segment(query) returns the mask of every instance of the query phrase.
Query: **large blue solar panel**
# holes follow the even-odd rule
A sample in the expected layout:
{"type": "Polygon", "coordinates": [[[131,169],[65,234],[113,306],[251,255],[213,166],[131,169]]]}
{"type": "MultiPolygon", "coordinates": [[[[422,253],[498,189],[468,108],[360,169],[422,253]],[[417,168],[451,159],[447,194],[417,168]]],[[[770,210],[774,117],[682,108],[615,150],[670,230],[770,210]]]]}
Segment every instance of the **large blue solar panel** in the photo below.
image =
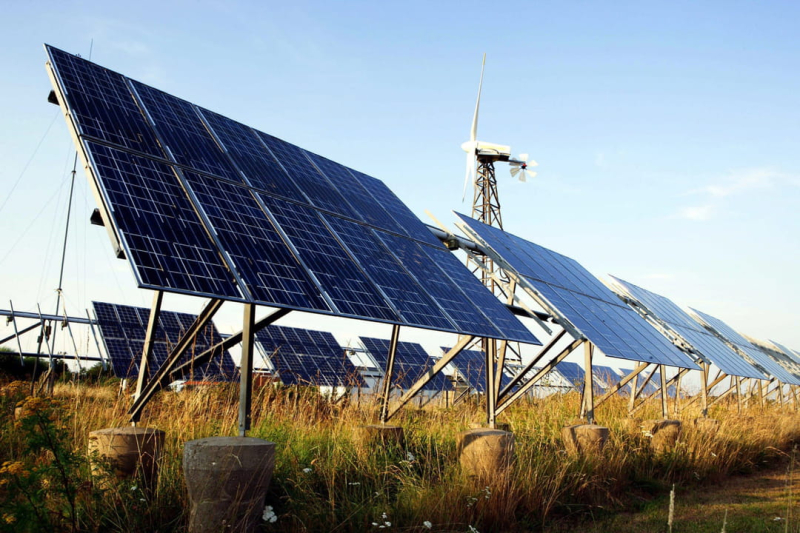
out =
{"type": "Polygon", "coordinates": [[[774,341],[768,341],[770,342],[794,362],[800,365],[800,353],[787,347],[784,345],[774,341]]]}
{"type": "Polygon", "coordinates": [[[611,276],[618,286],[639,303],[639,306],[655,318],[661,321],[663,326],[670,329],[690,344],[694,351],[713,363],[728,375],[763,379],[764,375],[716,337],[710,334],[684,311],[672,301],[667,298],[615,277],[611,276]]]}
{"type": "MultiPolygon", "coordinates": [[[[420,344],[408,342],[398,342],[395,358],[395,363],[393,375],[393,386],[403,389],[408,389],[429,369],[435,364],[433,360],[420,344]]],[[[386,371],[390,344],[389,340],[365,337],[360,337],[362,343],[381,370],[386,371]]],[[[435,391],[441,391],[452,390],[452,385],[443,373],[439,372],[424,386],[422,390],[435,391]]]]}
{"type": "Polygon", "coordinates": [[[476,240],[483,244],[492,259],[516,271],[522,280],[542,296],[582,334],[608,356],[632,360],[696,369],[697,365],[645,322],[641,317],[623,303],[608,289],[575,261],[505,232],[462,215],[458,215],[462,222],[461,227],[476,240]]]}
{"type": "MultiPolygon", "coordinates": [[[[479,393],[484,393],[486,386],[486,377],[485,368],[486,364],[484,352],[477,350],[463,350],[453,359],[452,363],[470,386],[479,393]]],[[[446,352],[450,348],[442,348],[446,352]]]]}
{"type": "Polygon", "coordinates": [[[437,276],[431,287],[442,297],[442,284],[455,282],[459,286],[453,295],[438,305],[427,291],[428,279],[421,279],[424,267],[411,266],[413,276],[377,238],[377,231],[425,244],[421,257],[445,248],[418,218],[380,181],[163,92],[54,49],[47,47],[60,100],[83,146],[101,198],[113,225],[142,287],[326,313],[467,334],[477,334],[530,342],[537,342],[488,291],[477,292],[474,281],[462,288],[455,272],[437,276]],[[330,218],[343,234],[329,228],[324,217],[330,218]]]}
{"type": "Polygon", "coordinates": [[[329,332],[318,331],[272,325],[259,331],[256,335],[256,340],[276,370],[282,382],[287,385],[348,386],[366,387],[366,384],[343,349],[329,332]]]}
{"type": "MultiPolygon", "coordinates": [[[[115,375],[121,378],[137,377],[150,313],[150,309],[99,302],[93,302],[93,307],[102,338],[115,375]]],[[[161,310],[154,336],[154,346],[148,365],[150,375],[154,374],[165,362],[170,351],[197,317],[194,315],[161,310]]],[[[237,371],[230,354],[226,351],[208,362],[192,369],[190,375],[182,378],[208,381],[231,380],[236,377],[237,371]]],[[[212,322],[197,336],[188,353],[180,360],[179,365],[188,362],[222,340],[212,322]]]]}
{"type": "Polygon", "coordinates": [[[236,299],[242,298],[230,273],[170,167],[157,161],[105,146],[87,142],[92,154],[94,168],[112,209],[111,214],[118,229],[128,258],[134,266],[141,286],[236,299]]]}
{"type": "MultiPolygon", "coordinates": [[[[602,392],[605,392],[620,383],[621,379],[618,373],[611,367],[600,365],[592,365],[592,368],[594,376],[604,383],[608,387],[602,392]]],[[[617,394],[629,394],[629,387],[626,385],[619,390],[617,394]]]]}
{"type": "Polygon", "coordinates": [[[205,212],[219,239],[235,265],[255,301],[260,303],[302,309],[330,311],[330,308],[320,295],[319,290],[287,246],[248,188],[190,172],[183,173],[194,192],[198,202],[205,212]]]}
{"type": "Polygon", "coordinates": [[[695,309],[691,309],[701,320],[720,335],[730,342],[734,344],[757,364],[761,366],[768,374],[775,377],[781,382],[793,385],[800,385],[800,379],[788,371],[777,362],[762,352],[741,335],[723,321],[712,316],[701,312],[695,309]]]}

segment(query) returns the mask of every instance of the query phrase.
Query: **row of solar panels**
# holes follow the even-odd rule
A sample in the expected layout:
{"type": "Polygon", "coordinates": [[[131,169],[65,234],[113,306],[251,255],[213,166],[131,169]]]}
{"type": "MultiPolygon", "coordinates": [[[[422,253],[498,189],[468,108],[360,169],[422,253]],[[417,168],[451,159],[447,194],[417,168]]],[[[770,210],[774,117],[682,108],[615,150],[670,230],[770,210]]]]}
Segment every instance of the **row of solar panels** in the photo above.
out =
{"type": "MultiPolygon", "coordinates": [[[[256,345],[276,376],[286,385],[301,385],[367,387],[366,383],[346,352],[329,332],[273,325],[260,330],[256,335],[256,345]]],[[[93,301],[95,314],[102,338],[115,375],[123,379],[137,376],[146,333],[149,314],[149,309],[93,301]]],[[[153,355],[149,361],[149,370],[152,374],[163,364],[171,348],[197,317],[193,315],[161,310],[155,334],[153,355]]],[[[409,342],[398,342],[393,383],[399,389],[407,389],[436,362],[420,344],[409,342]]],[[[452,362],[462,380],[479,393],[485,390],[485,358],[482,351],[465,350],[452,362]]],[[[212,361],[194,369],[189,379],[207,381],[230,380],[237,378],[237,370],[227,350],[212,361]]],[[[362,337],[361,341],[377,369],[381,371],[386,368],[389,345],[389,340],[362,337]]],[[[190,361],[193,356],[201,353],[222,339],[212,322],[196,339],[191,349],[181,362],[190,361]]],[[[452,390],[453,386],[444,374],[440,373],[425,386],[425,390],[437,391],[452,390]]]]}
{"type": "Polygon", "coordinates": [[[589,340],[607,356],[696,370],[699,362],[714,364],[727,375],[759,379],[776,379],[785,384],[800,385],[800,354],[776,343],[757,346],[719,319],[692,308],[694,317],[666,298],[614,277],[614,292],[574,260],[509,233],[459,214],[458,226],[468,237],[479,244],[483,252],[515,279],[521,287],[575,337],[589,340]]]}

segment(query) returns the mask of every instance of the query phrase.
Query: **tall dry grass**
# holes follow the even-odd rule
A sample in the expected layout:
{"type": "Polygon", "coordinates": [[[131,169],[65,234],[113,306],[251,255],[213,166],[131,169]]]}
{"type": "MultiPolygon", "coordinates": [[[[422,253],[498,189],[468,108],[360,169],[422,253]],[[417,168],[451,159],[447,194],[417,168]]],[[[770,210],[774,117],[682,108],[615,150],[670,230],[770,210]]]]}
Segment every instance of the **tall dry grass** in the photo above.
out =
{"type": "MultiPolygon", "coordinates": [[[[254,426],[249,435],[277,443],[276,467],[267,498],[279,520],[264,524],[264,531],[360,531],[388,529],[448,531],[540,531],[552,519],[604,509],[622,509],[635,500],[668,492],[671,484],[685,485],[712,482],[736,473],[750,471],[769,462],[800,439],[800,422],[792,410],[754,407],[738,416],[735,401],[715,406],[709,415],[723,422],[714,434],[695,428],[691,421],[699,415],[695,406],[680,415],[685,430],[674,451],[657,455],[636,423],[627,418],[627,398],[612,398],[597,411],[598,421],[611,429],[610,441],[600,456],[568,456],[561,440],[561,427],[575,421],[580,399],[577,393],[523,401],[503,413],[516,437],[516,461],[509,473],[486,484],[464,476],[458,466],[455,436],[483,418],[482,407],[471,399],[448,409],[436,405],[402,410],[393,422],[406,428],[406,446],[403,450],[364,448],[354,435],[356,426],[375,422],[378,405],[368,398],[334,403],[310,389],[264,387],[256,392],[253,403],[254,426]]],[[[230,384],[175,393],[162,392],[148,406],[142,424],[166,431],[164,455],[157,491],[148,501],[130,497],[131,486],[122,484],[116,492],[94,493],[80,520],[82,529],[100,531],[184,531],[188,505],[181,469],[183,444],[190,439],[237,433],[238,389],[230,384]]],[[[131,398],[112,386],[59,384],[53,395],[61,401],[69,448],[84,454],[90,430],[126,425],[131,398]]],[[[12,394],[1,405],[0,461],[26,461],[24,436],[14,429],[12,394]]],[[[660,407],[654,404],[641,412],[642,418],[658,418],[660,407]]],[[[0,486],[0,510],[11,493],[0,486]]],[[[88,471],[83,471],[81,483],[90,481],[88,471]]]]}

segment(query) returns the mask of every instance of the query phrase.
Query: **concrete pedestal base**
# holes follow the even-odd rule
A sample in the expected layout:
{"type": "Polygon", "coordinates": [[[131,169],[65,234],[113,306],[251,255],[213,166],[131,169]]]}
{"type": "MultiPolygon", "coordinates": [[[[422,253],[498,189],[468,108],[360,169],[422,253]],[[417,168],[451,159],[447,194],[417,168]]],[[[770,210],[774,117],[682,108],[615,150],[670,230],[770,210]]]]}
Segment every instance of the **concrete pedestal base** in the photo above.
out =
{"type": "Polygon", "coordinates": [[[109,473],[121,479],[138,475],[145,491],[153,491],[157,485],[158,475],[158,465],[163,447],[164,435],[163,431],[151,428],[128,427],[102,429],[90,432],[88,442],[88,450],[90,457],[92,474],[100,478],[101,487],[109,481],[109,473]],[[106,466],[111,468],[111,472],[106,472],[106,466]]]}
{"type": "Polygon", "coordinates": [[[609,429],[602,426],[591,424],[581,424],[568,426],[562,428],[562,437],[567,452],[573,454],[598,454],[602,451],[609,437],[609,429]]]}
{"type": "Polygon", "coordinates": [[[712,436],[716,434],[719,429],[720,425],[719,421],[715,419],[702,417],[694,419],[693,423],[696,430],[702,433],[708,434],[712,436]]]}
{"type": "Polygon", "coordinates": [[[367,425],[365,426],[358,426],[355,430],[355,436],[357,443],[367,449],[370,449],[376,446],[387,448],[405,449],[404,429],[402,427],[389,425],[367,425]]]}
{"type": "Polygon", "coordinates": [[[457,446],[459,461],[463,471],[470,476],[474,476],[484,479],[489,479],[503,474],[514,461],[515,445],[515,439],[513,433],[495,429],[471,429],[458,434],[457,446]]]}
{"type": "Polygon", "coordinates": [[[189,526],[189,533],[244,532],[254,531],[261,520],[265,503],[265,497],[275,465],[275,444],[261,439],[246,437],[212,437],[186,442],[184,450],[184,471],[191,507],[189,526]]]}
{"type": "Polygon", "coordinates": [[[677,420],[652,420],[643,422],[643,430],[652,435],[651,444],[652,449],[658,453],[668,452],[674,449],[680,436],[682,429],[682,423],[677,420]]]}

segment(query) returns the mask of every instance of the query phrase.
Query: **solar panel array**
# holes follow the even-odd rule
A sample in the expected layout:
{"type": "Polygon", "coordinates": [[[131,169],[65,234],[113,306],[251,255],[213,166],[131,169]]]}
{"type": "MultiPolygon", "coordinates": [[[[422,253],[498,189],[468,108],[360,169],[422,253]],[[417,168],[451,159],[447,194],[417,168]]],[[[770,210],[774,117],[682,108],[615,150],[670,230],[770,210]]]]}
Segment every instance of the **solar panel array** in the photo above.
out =
{"type": "Polygon", "coordinates": [[[522,283],[532,288],[573,325],[579,332],[607,355],[613,357],[694,369],[698,368],[696,364],[651,327],[612,292],[574,260],[499,229],[484,224],[463,215],[458,215],[462,222],[461,227],[474,239],[483,245],[494,261],[506,264],[520,276],[522,283]]]}
{"type": "Polygon", "coordinates": [[[363,387],[367,386],[356,368],[331,333],[283,326],[271,325],[255,333],[256,343],[273,365],[284,385],[295,385],[363,387]]]}
{"type": "Polygon", "coordinates": [[[699,318],[703,322],[723,337],[736,346],[756,363],[762,367],[768,374],[775,377],[779,382],[795,385],[800,385],[800,379],[788,371],[776,361],[771,358],[753,345],[746,339],[723,321],[712,316],[701,312],[695,309],[691,309],[699,318]]]}
{"type": "MultiPolygon", "coordinates": [[[[115,375],[120,378],[130,378],[138,375],[150,313],[150,309],[99,302],[93,302],[93,308],[103,342],[115,375]]],[[[196,319],[196,315],[161,310],[154,337],[153,351],[147,365],[151,376],[154,374],[165,361],[172,348],[196,319]]],[[[231,380],[239,375],[230,354],[226,351],[205,364],[193,369],[193,376],[183,376],[187,379],[210,381],[231,380]]],[[[190,360],[194,355],[198,355],[222,340],[215,326],[210,322],[196,338],[189,351],[181,360],[181,364],[190,360]]]]}
{"type": "Polygon", "coordinates": [[[732,350],[715,336],[706,331],[702,326],[680,307],[667,298],[615,277],[611,276],[618,286],[639,303],[642,308],[689,343],[694,351],[714,364],[728,375],[760,379],[765,377],[763,373],[743,359],[739,354],[732,350]]]}
{"type": "MultiPolygon", "coordinates": [[[[593,375],[606,385],[605,392],[620,383],[621,379],[618,373],[611,367],[599,365],[592,365],[593,375]]],[[[617,392],[620,394],[627,394],[630,388],[626,385],[617,392]]]]}
{"type": "MultiPolygon", "coordinates": [[[[433,360],[420,344],[408,342],[398,342],[396,352],[392,381],[393,386],[406,390],[410,388],[423,374],[435,364],[433,360]]],[[[361,342],[372,357],[379,368],[385,372],[387,366],[390,344],[389,340],[366,337],[360,337],[361,342]]],[[[443,373],[439,372],[424,386],[422,390],[435,391],[447,391],[452,390],[452,385],[443,373]]]]}
{"type": "Polygon", "coordinates": [[[555,367],[558,372],[571,384],[577,389],[580,390],[583,388],[585,379],[585,371],[581,366],[575,363],[565,361],[561,361],[555,367]]]}
{"type": "Polygon", "coordinates": [[[60,50],[46,46],[57,87],[93,174],[93,183],[141,287],[370,320],[534,344],[540,343],[431,233],[381,181],[60,50]]]}

